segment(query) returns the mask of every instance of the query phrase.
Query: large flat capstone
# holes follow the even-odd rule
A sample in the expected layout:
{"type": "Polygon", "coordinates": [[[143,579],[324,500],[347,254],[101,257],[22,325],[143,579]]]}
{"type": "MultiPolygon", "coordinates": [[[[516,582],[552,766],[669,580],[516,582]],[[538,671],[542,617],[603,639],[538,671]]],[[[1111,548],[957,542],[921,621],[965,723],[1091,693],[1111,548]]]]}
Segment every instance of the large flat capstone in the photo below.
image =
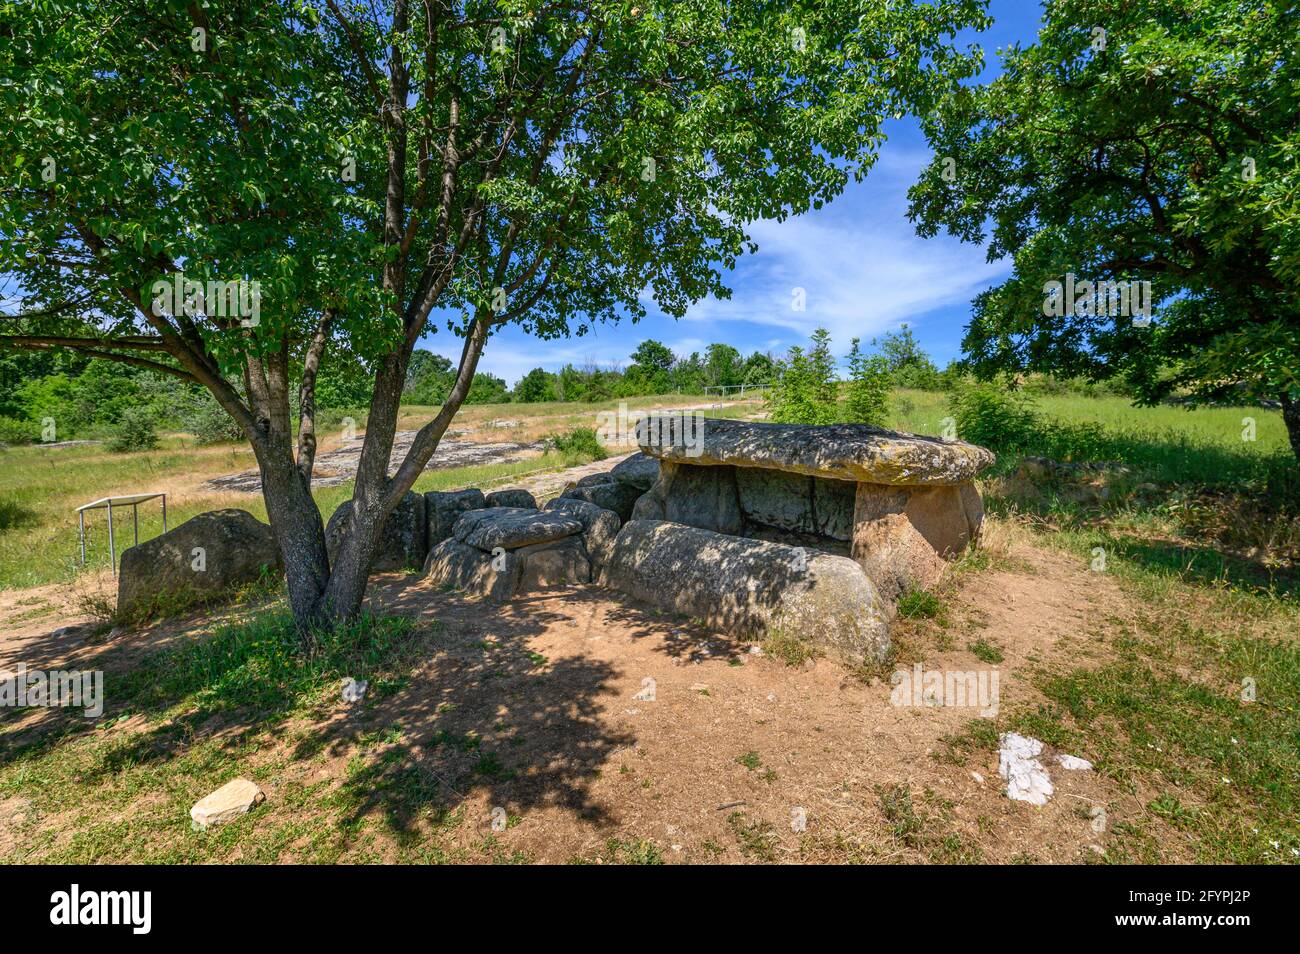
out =
{"type": "Polygon", "coordinates": [[[995,461],[989,450],[964,442],[891,431],[857,423],[818,426],[707,419],[701,424],[702,440],[689,442],[678,440],[655,442],[644,421],[638,423],[638,442],[642,451],[657,459],[695,465],[730,465],[747,468],[759,468],[859,482],[901,486],[942,486],[964,484],[995,461]]]}

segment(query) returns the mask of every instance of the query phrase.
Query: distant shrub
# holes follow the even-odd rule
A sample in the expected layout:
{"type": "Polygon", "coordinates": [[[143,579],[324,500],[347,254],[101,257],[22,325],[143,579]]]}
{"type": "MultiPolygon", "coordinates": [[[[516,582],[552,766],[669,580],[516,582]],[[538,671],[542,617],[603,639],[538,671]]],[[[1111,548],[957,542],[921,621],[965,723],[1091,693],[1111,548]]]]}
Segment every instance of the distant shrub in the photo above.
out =
{"type": "Polygon", "coordinates": [[[38,435],[39,429],[34,423],[13,418],[0,416],[0,443],[14,445],[32,443],[38,435]]]}
{"type": "Polygon", "coordinates": [[[132,407],[123,410],[113,436],[110,440],[108,446],[111,451],[120,453],[155,449],[158,444],[158,437],[155,426],[156,414],[152,408],[132,407]]]}
{"type": "Polygon", "coordinates": [[[949,401],[956,424],[957,434],[960,439],[998,451],[1019,450],[1035,445],[1041,436],[1042,423],[1026,396],[1021,392],[1009,390],[1004,384],[996,382],[968,381],[960,383],[950,396],[949,401]]]}
{"type": "Polygon", "coordinates": [[[199,445],[209,445],[243,440],[243,431],[230,415],[213,400],[204,400],[195,404],[181,415],[179,423],[184,430],[192,434],[199,445]]]}
{"type": "Polygon", "coordinates": [[[770,422],[822,425],[835,423],[838,412],[834,359],[830,351],[830,337],[826,329],[817,329],[812,336],[813,346],[806,352],[799,346],[791,347],[786,358],[775,364],[773,385],[768,395],[767,406],[770,422]]]}
{"type": "Polygon", "coordinates": [[[548,441],[554,449],[572,460],[584,459],[588,461],[604,459],[607,455],[606,450],[599,440],[596,431],[590,428],[577,428],[565,434],[552,435],[548,441]]]}
{"type": "Polygon", "coordinates": [[[867,424],[883,427],[886,423],[889,415],[890,393],[892,387],[891,374],[886,358],[880,355],[866,356],[860,351],[858,339],[854,337],[848,359],[850,378],[846,390],[843,419],[847,422],[867,424]]]}

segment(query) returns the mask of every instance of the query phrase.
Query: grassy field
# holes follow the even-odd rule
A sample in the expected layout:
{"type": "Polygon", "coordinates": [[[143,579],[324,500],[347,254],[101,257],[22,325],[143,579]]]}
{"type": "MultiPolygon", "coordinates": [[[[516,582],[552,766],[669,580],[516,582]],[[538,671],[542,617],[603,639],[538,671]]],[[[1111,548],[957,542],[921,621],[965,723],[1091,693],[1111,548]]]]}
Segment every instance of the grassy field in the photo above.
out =
{"type": "MultiPolygon", "coordinates": [[[[1119,595],[1110,611],[1081,622],[1090,649],[1083,658],[1032,659],[1015,673],[1034,686],[1036,703],[1009,707],[944,738],[928,757],[941,764],[974,769],[1009,729],[1090,759],[1115,795],[1105,810],[1124,817],[1106,832],[1104,851],[1083,859],[1117,863],[1170,861],[1300,863],[1300,620],[1297,501],[1283,493],[1295,469],[1278,413],[1257,408],[1134,408],[1121,398],[1044,395],[1035,402],[1041,426],[1001,459],[981,486],[988,515],[986,548],[973,552],[938,592],[906,599],[896,633],[897,663],[967,647],[985,665],[1003,662],[1003,647],[988,637],[967,593],[972,580],[1007,569],[1008,540],[1015,541],[1016,571],[1059,587],[1037,564],[1039,554],[1062,554],[1070,565],[1104,575],[1119,595]],[[1025,454],[1116,465],[1027,477],[1018,467],[1025,454]],[[1242,440],[1245,417],[1255,418],[1254,440],[1242,440]]],[[[183,644],[148,654],[115,686],[113,722],[140,720],[142,734],[97,732],[85,719],[67,717],[65,733],[0,732],[0,807],[21,803],[69,834],[41,840],[33,856],[48,861],[317,861],[527,861],[492,835],[451,850],[441,837],[467,825],[464,809],[401,758],[401,725],[361,738],[338,785],[315,777],[317,724],[333,711],[333,688],[341,674],[372,678],[379,700],[409,684],[417,662],[438,654],[437,625],[412,630],[398,621],[375,621],[343,634],[315,658],[299,659],[277,597],[265,595],[216,626],[200,626],[183,644]],[[277,792],[274,825],[252,817],[205,836],[188,832],[183,810],[209,788],[253,761],[263,776],[289,779],[277,792]],[[433,834],[416,839],[405,822],[415,817],[433,834]],[[171,807],[165,812],[137,810],[162,798],[171,807]],[[209,731],[225,719],[242,728],[232,733],[209,731]]],[[[71,577],[76,525],[65,516],[74,502],[145,485],[193,487],[208,476],[248,469],[248,453],[231,448],[190,449],[173,437],[158,451],[119,457],[95,447],[11,450],[0,456],[0,497],[9,516],[0,536],[0,581],[9,588],[71,577]]],[[[878,807],[886,840],[863,857],[961,862],[983,858],[979,835],[959,834],[934,794],[884,786],[878,807]]],[[[522,421],[508,439],[592,425],[594,411],[617,406],[475,407],[469,427],[507,418],[522,421]]],[[[554,454],[510,464],[425,474],[420,489],[481,485],[568,462],[554,454]]],[[[940,433],[951,411],[943,394],[897,392],[892,426],[921,433],[940,433]]],[[[502,780],[499,757],[477,737],[437,735],[433,741],[469,757],[471,778],[502,780]]],[[[649,832],[607,846],[603,861],[654,862],[667,850],[649,832]]],[[[230,502],[182,492],[171,519],[230,502]]],[[[755,854],[747,828],[734,833],[744,860],[774,860],[770,846],[755,854]]],[[[326,514],[349,494],[345,485],[319,494],[326,514]]],[[[238,504],[262,516],[258,497],[244,494],[238,504]]],[[[728,417],[758,412],[751,404],[721,409],[728,417]]],[[[833,839],[857,844],[863,833],[841,830],[833,839]]],[[[1038,858],[1030,843],[1021,860],[1038,858]]]]}

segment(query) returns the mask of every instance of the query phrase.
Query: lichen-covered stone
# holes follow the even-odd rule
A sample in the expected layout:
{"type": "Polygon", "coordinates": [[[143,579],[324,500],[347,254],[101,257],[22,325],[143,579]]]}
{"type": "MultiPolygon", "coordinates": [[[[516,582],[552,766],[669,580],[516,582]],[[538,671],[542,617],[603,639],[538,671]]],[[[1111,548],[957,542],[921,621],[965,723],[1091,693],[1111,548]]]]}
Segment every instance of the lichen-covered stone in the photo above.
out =
{"type": "Polygon", "coordinates": [[[740,534],[744,522],[737,488],[735,469],[727,466],[713,467],[700,466],[673,461],[665,461],[660,472],[661,492],[664,503],[664,519],[721,533],[740,534]]]}
{"type": "Polygon", "coordinates": [[[513,552],[509,551],[493,554],[450,538],[441,542],[430,551],[423,570],[424,575],[433,585],[450,587],[493,602],[504,602],[516,594],[519,584],[523,561],[513,552]]]}
{"type": "Polygon", "coordinates": [[[455,523],[464,512],[486,508],[487,503],[482,490],[472,488],[458,491],[425,492],[426,511],[428,527],[428,545],[430,549],[451,536],[455,523]]]}
{"type": "Polygon", "coordinates": [[[960,554],[977,535],[982,514],[977,494],[972,485],[904,488],[860,483],[856,495],[852,555],[887,599],[895,600],[908,590],[928,588],[938,581],[947,561],[960,554]]]}
{"type": "Polygon", "coordinates": [[[604,564],[622,523],[616,513],[586,501],[570,498],[556,498],[546,503],[545,510],[558,510],[570,515],[581,521],[583,526],[582,539],[594,571],[598,571],[604,564]]]}
{"type": "MultiPolygon", "coordinates": [[[[423,496],[409,491],[386,520],[375,553],[371,569],[377,571],[417,567],[423,563],[428,551],[428,536],[426,514],[426,502],[423,496]]],[[[332,515],[326,527],[326,544],[330,559],[334,560],[352,512],[352,501],[345,501],[332,515]]]]}
{"type": "Polygon", "coordinates": [[[600,582],[662,609],[690,615],[721,631],[752,638],[779,631],[811,642],[850,664],[882,660],[889,649],[889,614],[874,585],[854,561],[811,550],[718,533],[664,521],[633,520],[620,530],[600,582]]]}
{"type": "Polygon", "coordinates": [[[807,475],[759,468],[726,468],[733,471],[740,509],[746,519],[766,526],[807,534],[819,532],[814,513],[813,490],[813,478],[807,475]]]}
{"type": "Polygon", "coordinates": [[[848,541],[852,539],[856,491],[856,483],[837,479],[815,477],[813,481],[813,506],[818,534],[840,541],[848,541]]]}
{"type": "Polygon", "coordinates": [[[706,419],[702,427],[702,440],[694,448],[684,441],[651,443],[640,423],[637,432],[642,451],[664,462],[671,461],[699,466],[724,465],[761,468],[854,481],[903,486],[955,485],[968,481],[993,463],[995,457],[986,449],[967,443],[885,430],[860,423],[817,426],[706,419]]]}
{"type": "Polygon", "coordinates": [[[631,485],[643,492],[647,491],[659,477],[659,460],[646,454],[639,452],[631,455],[613,467],[609,473],[614,480],[631,485]]]}
{"type": "Polygon", "coordinates": [[[522,548],[511,552],[522,560],[522,567],[517,593],[531,592],[541,588],[591,582],[591,565],[580,537],[572,536],[553,542],[522,548]]]}
{"type": "Polygon", "coordinates": [[[582,524],[577,518],[557,512],[545,512],[533,509],[504,507],[465,512],[453,528],[454,537],[461,542],[485,551],[490,551],[498,547],[508,550],[559,539],[582,532],[582,524]]]}
{"type": "Polygon", "coordinates": [[[491,492],[486,495],[486,507],[508,507],[532,509],[537,509],[537,502],[532,493],[525,489],[511,488],[491,492]]]}
{"type": "Polygon", "coordinates": [[[266,572],[279,573],[282,569],[281,555],[272,529],[244,510],[227,509],[199,514],[164,534],[127,549],[122,555],[119,568],[117,610],[123,616],[165,599],[204,598],[217,595],[256,581],[266,572]]]}
{"type": "Polygon", "coordinates": [[[631,485],[613,480],[606,474],[591,476],[606,478],[602,481],[595,481],[588,483],[581,481],[577,485],[561,494],[562,498],[583,500],[602,508],[614,511],[622,521],[630,518],[632,510],[642,491],[631,485]]]}

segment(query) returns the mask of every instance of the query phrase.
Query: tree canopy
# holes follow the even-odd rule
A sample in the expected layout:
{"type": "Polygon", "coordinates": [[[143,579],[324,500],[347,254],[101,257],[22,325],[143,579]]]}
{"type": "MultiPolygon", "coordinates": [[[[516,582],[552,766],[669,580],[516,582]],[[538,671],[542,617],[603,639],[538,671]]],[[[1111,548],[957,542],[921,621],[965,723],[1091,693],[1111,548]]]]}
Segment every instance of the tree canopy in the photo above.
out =
{"type": "Polygon", "coordinates": [[[985,24],[982,0],[868,4],[840,0],[777,5],[747,0],[689,0],[679,3],[397,0],[364,5],[336,0],[266,0],[205,5],[173,0],[39,0],[5,7],[0,94],[0,269],[17,277],[25,298],[19,314],[5,322],[0,345],[40,349],[62,348],[172,374],[205,386],[244,431],[258,458],[269,516],[285,557],[291,604],[301,625],[356,615],[383,522],[420,474],[474,382],[477,363],[492,330],[513,322],[541,338],[584,333],[598,322],[640,317],[650,302],[674,317],[704,295],[726,296],[721,276],[747,248],[746,222],[796,214],[830,201],[873,163],[886,117],[929,108],[945,85],[972,75],[979,58],[950,45],[957,30],[985,24]],[[348,518],[331,556],[309,487],[315,452],[315,389],[321,363],[330,359],[362,368],[372,379],[367,425],[348,518]],[[390,473],[397,410],[416,343],[435,332],[462,338],[461,358],[442,408],[390,473]]]}
{"type": "Polygon", "coordinates": [[[911,215],[923,236],[945,229],[966,240],[987,243],[990,261],[1009,256],[1015,268],[1009,280],[977,297],[964,345],[977,372],[1026,369],[1102,378],[1124,373],[1148,402],[1179,388],[1202,400],[1238,391],[1282,400],[1296,452],[1300,455],[1300,178],[1300,9],[1268,0],[1141,0],[1119,5],[1099,0],[1050,0],[1037,44],[1003,50],[1003,73],[988,84],[949,90],[923,124],[935,156],[911,192],[911,215]],[[1102,282],[1149,282],[1155,319],[1116,312],[1102,282]],[[1082,290],[1063,307],[1044,307],[1048,287],[1068,280],[1082,290]]]}

